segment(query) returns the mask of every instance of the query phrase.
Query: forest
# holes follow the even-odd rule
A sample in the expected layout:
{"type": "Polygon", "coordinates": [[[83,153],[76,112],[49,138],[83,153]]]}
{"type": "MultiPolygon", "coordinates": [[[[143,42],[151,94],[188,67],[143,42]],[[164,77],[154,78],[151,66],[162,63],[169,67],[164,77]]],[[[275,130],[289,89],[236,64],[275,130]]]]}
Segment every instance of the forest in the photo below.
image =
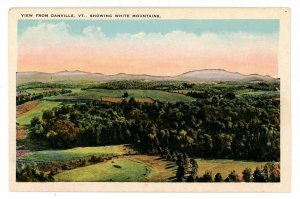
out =
{"type": "Polygon", "coordinates": [[[84,104],[65,105],[44,112],[41,120],[33,118],[30,125],[30,138],[35,139],[43,139],[50,143],[52,148],[68,148],[78,146],[85,146],[108,145],[124,143],[130,143],[143,153],[158,154],[165,150],[184,152],[192,156],[198,156],[206,158],[228,158],[263,161],[280,161],[280,134],[279,101],[275,99],[254,99],[250,97],[236,98],[222,98],[214,97],[210,99],[200,99],[189,104],[180,102],[174,104],[157,102],[150,104],[138,104],[133,97],[128,102],[124,100],[119,104],[105,103],[95,101],[84,104]]]}

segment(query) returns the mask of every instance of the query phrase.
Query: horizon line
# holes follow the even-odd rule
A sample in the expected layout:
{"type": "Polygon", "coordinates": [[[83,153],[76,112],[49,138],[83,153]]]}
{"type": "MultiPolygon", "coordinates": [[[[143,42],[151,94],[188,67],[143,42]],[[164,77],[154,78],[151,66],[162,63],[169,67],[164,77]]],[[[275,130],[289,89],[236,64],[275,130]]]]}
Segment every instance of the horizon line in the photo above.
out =
{"type": "Polygon", "coordinates": [[[113,74],[106,74],[98,72],[94,72],[86,71],[76,69],[74,70],[62,70],[54,72],[44,72],[35,70],[33,71],[18,71],[15,73],[28,73],[32,72],[48,74],[53,74],[67,72],[80,72],[85,73],[102,75],[109,76],[122,75],[120,74],[131,75],[143,76],[158,77],[174,77],[186,74],[192,72],[201,71],[205,71],[209,70],[214,71],[212,70],[225,71],[231,73],[236,73],[242,75],[249,76],[254,75],[258,75],[264,77],[268,77],[276,79],[280,78],[276,76],[276,77],[269,75],[264,75],[257,73],[246,74],[238,72],[229,71],[224,69],[205,69],[191,70],[181,73],[180,74],[171,76],[169,75],[164,76],[160,75],[153,75],[145,74],[139,73],[141,74],[126,73],[122,72],[113,74]]]}

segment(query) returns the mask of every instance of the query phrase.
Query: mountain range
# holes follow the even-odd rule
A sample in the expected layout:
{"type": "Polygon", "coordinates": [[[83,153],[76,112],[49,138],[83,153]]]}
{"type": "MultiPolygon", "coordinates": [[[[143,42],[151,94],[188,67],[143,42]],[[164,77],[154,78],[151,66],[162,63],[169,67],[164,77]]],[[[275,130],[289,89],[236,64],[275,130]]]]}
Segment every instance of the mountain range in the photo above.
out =
{"type": "Polygon", "coordinates": [[[17,84],[20,84],[32,82],[50,82],[73,81],[98,81],[100,82],[128,80],[137,80],[160,81],[175,81],[198,82],[207,82],[236,81],[270,81],[277,80],[277,78],[273,78],[269,76],[264,76],[256,74],[245,75],[237,72],[231,72],[221,69],[206,69],[204,70],[199,70],[191,71],[175,76],[155,76],[140,74],[129,74],[121,73],[114,75],[106,75],[99,73],[93,73],[76,70],[74,71],[62,71],[54,73],[34,72],[17,72],[17,84]]]}

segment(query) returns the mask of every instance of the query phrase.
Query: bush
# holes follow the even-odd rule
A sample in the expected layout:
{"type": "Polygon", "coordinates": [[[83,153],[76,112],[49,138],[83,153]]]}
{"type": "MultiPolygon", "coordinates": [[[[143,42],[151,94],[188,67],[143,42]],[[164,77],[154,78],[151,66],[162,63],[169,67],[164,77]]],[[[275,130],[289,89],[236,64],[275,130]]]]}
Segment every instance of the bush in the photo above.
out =
{"type": "Polygon", "coordinates": [[[251,178],[252,172],[250,168],[247,168],[242,172],[243,176],[243,180],[246,182],[251,182],[251,178]]]}
{"type": "Polygon", "coordinates": [[[206,171],[204,175],[197,180],[200,182],[213,182],[212,175],[211,171],[206,171]]]}
{"type": "Polygon", "coordinates": [[[240,182],[238,175],[234,172],[236,171],[234,170],[232,171],[231,171],[227,178],[224,180],[227,182],[240,182]]]}
{"type": "Polygon", "coordinates": [[[222,175],[219,173],[217,173],[214,178],[214,181],[217,182],[222,182],[223,180],[222,175]]]}
{"type": "Polygon", "coordinates": [[[257,167],[253,174],[253,181],[256,182],[268,182],[268,177],[265,172],[262,168],[257,167]]]}

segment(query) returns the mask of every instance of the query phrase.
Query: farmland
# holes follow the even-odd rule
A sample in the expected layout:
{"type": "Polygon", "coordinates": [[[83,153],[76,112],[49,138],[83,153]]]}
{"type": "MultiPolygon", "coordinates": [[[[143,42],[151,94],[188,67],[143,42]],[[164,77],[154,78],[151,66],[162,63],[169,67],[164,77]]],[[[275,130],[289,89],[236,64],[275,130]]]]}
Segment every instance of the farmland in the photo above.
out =
{"type": "MultiPolygon", "coordinates": [[[[124,94],[125,90],[116,90],[98,89],[92,89],[88,90],[84,90],[66,95],[62,95],[50,97],[49,97],[45,99],[58,101],[77,100],[99,100],[103,97],[122,98],[123,94],[124,94]]],[[[132,97],[142,99],[142,98],[146,98],[154,100],[158,100],[164,102],[169,102],[174,103],[178,101],[189,102],[196,100],[192,98],[181,94],[167,92],[163,91],[155,90],[126,90],[128,92],[129,98],[132,97]]]]}
{"type": "Polygon", "coordinates": [[[41,101],[32,101],[28,102],[24,104],[17,106],[17,118],[27,113],[27,112],[32,110],[33,109],[38,107],[41,103],[41,101]]]}
{"type": "MultiPolygon", "coordinates": [[[[43,101],[38,105],[33,107],[32,105],[31,108],[26,111],[26,113],[20,115],[22,116],[17,117],[17,121],[19,124],[20,125],[29,125],[32,118],[36,117],[41,118],[44,111],[47,110],[51,110],[51,109],[60,105],[60,102],[44,101],[43,101]]],[[[26,104],[22,104],[24,105],[19,105],[22,106],[26,106],[26,104]]],[[[29,104],[35,103],[33,102],[29,102],[29,104]]]]}

